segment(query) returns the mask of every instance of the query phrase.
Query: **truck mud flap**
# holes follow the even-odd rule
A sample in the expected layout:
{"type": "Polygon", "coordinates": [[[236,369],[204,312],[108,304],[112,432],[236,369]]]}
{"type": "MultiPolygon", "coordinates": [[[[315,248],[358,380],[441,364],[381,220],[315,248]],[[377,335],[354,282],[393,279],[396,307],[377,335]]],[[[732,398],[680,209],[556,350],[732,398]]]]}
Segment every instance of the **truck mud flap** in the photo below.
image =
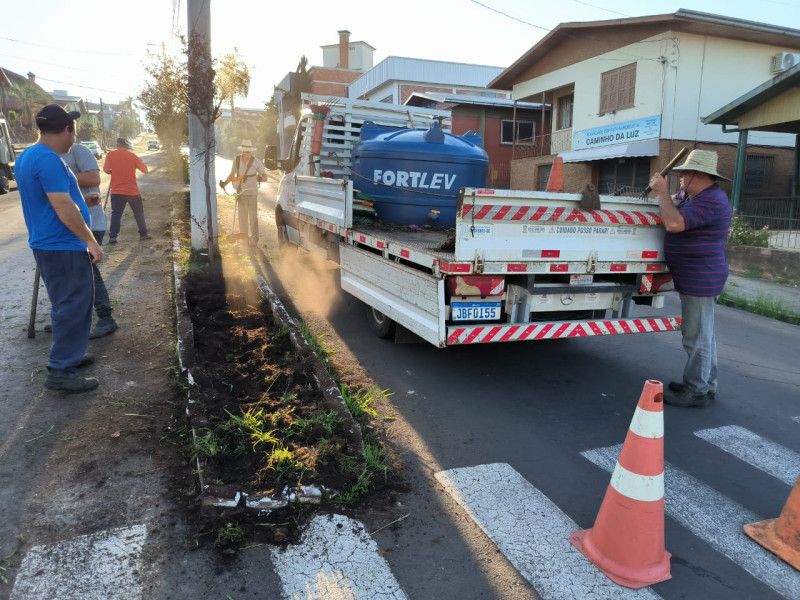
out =
{"type": "Polygon", "coordinates": [[[392,261],[374,253],[347,245],[339,245],[342,289],[356,297],[435,346],[441,347],[445,346],[444,281],[431,275],[392,261]]]}

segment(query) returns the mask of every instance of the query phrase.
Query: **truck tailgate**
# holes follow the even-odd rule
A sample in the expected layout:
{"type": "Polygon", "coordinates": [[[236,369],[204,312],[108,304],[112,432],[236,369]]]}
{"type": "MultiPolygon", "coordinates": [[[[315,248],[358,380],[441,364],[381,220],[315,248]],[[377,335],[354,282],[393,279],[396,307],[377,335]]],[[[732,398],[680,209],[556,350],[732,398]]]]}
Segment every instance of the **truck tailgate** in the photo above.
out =
{"type": "MultiPolygon", "coordinates": [[[[647,271],[647,264],[663,260],[663,245],[664,233],[657,205],[653,201],[611,196],[600,196],[602,209],[585,211],[578,208],[581,196],[577,194],[499,190],[466,189],[457,211],[455,257],[457,261],[509,262],[519,263],[549,261],[615,263],[624,264],[641,263],[641,271],[647,271]]],[[[624,270],[640,270],[636,266],[624,270]]]]}

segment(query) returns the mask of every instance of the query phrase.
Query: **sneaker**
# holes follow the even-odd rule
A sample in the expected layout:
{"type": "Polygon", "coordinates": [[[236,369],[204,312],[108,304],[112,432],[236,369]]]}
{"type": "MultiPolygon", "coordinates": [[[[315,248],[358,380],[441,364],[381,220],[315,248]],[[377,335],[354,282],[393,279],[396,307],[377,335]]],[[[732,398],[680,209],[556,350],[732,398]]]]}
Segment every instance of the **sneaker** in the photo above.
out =
{"type": "Polygon", "coordinates": [[[680,393],[664,393],[664,403],[671,406],[682,407],[692,407],[703,408],[709,406],[712,400],[710,394],[694,394],[687,391],[680,393]]]}
{"type": "Polygon", "coordinates": [[[104,317],[99,319],[92,330],[89,335],[89,339],[94,339],[106,336],[112,333],[118,329],[118,325],[114,319],[110,317],[104,317]]]}
{"type": "Polygon", "coordinates": [[[117,238],[115,237],[109,237],[108,243],[111,244],[116,244],[117,242],[117,238]]]}
{"type": "Polygon", "coordinates": [[[87,377],[83,377],[77,374],[75,369],[60,370],[48,368],[48,373],[45,382],[45,387],[51,390],[63,391],[69,393],[79,393],[93,390],[97,388],[99,384],[97,378],[87,377]]]}
{"type": "Polygon", "coordinates": [[[91,365],[95,363],[95,357],[90,354],[86,354],[78,363],[75,368],[82,368],[91,365]]]}
{"type": "MultiPolygon", "coordinates": [[[[687,389],[685,384],[681,382],[669,382],[668,387],[669,390],[680,394],[686,391],[687,389]]],[[[716,391],[710,391],[707,393],[712,401],[716,399],[716,391]]]]}
{"type": "Polygon", "coordinates": [[[148,234],[143,234],[145,235],[140,235],[140,241],[142,241],[152,239],[152,236],[148,234]]]}

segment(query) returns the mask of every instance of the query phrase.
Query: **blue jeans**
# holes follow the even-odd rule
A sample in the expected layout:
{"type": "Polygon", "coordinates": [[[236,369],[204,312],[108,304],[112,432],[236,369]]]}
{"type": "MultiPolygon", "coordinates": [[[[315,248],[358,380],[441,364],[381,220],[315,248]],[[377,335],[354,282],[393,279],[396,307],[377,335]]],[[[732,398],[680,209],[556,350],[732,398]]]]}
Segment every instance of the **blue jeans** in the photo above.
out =
{"type": "Polygon", "coordinates": [[[716,301],[715,297],[703,297],[680,294],[682,310],[682,342],[688,357],[683,376],[683,382],[691,393],[700,394],[711,392],[716,393],[717,385],[717,360],[714,312],[716,301]]]}
{"type": "Polygon", "coordinates": [[[49,369],[64,370],[75,367],[86,353],[91,324],[94,293],[93,270],[88,252],[81,251],[32,250],[51,302],[52,342],[48,364],[49,369]]]}
{"type": "MultiPolygon", "coordinates": [[[[110,317],[112,313],[112,309],[108,292],[98,268],[93,262],[92,267],[94,279],[94,307],[98,318],[105,318],[110,317]]],[[[99,245],[101,245],[106,231],[94,231],[92,232],[99,245]]]]}
{"type": "Polygon", "coordinates": [[[111,221],[109,235],[110,239],[116,239],[121,227],[121,218],[127,204],[130,205],[136,221],[140,237],[144,236],[148,233],[144,215],[143,203],[140,195],[133,196],[129,195],[111,194],[110,197],[112,208],[111,221]]]}

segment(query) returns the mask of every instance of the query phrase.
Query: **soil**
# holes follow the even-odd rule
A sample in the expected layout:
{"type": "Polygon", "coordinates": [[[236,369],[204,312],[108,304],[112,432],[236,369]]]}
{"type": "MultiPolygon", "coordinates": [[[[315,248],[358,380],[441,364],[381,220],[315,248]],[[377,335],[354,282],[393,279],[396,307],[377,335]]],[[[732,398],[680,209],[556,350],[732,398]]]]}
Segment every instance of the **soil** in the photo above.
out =
{"type": "MultiPolygon", "coordinates": [[[[239,491],[251,498],[285,498],[293,492],[301,493],[301,486],[314,486],[323,493],[320,504],[293,503],[273,511],[245,510],[243,497],[236,509],[211,507],[203,501],[197,515],[197,528],[211,535],[218,546],[236,545],[254,539],[279,543],[297,539],[300,525],[318,511],[351,509],[391,486],[387,468],[381,477],[374,476],[363,457],[348,454],[346,423],[327,406],[313,376],[313,357],[294,348],[286,328],[275,322],[266,302],[255,304],[256,282],[252,276],[240,276],[248,270],[231,267],[236,260],[232,246],[223,251],[222,264],[210,265],[195,255],[189,263],[186,291],[187,304],[194,328],[195,364],[190,369],[195,385],[192,392],[191,421],[196,436],[187,453],[200,459],[204,488],[201,495],[206,499],[234,499],[239,491]]],[[[372,445],[385,456],[373,436],[372,445]]]]}

